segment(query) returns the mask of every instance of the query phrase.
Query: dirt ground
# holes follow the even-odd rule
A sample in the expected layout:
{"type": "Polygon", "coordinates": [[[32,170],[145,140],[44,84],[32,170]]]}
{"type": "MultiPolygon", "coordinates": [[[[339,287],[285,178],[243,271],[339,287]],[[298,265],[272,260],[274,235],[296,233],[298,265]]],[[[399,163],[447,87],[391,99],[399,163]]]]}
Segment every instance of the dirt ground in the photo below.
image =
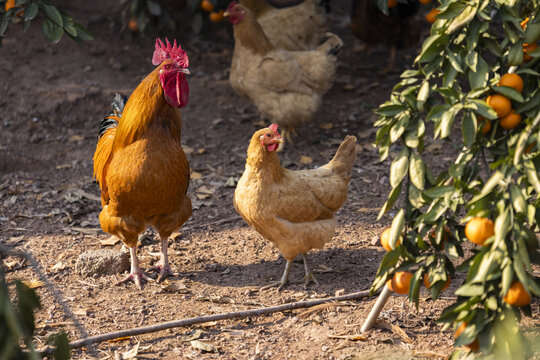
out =
{"type": "MultiPolygon", "coordinates": [[[[334,239],[322,250],[309,253],[320,286],[302,287],[302,264],[294,262],[290,284],[280,293],[274,288],[260,293],[256,289],[280,277],[285,263],[274,247],[247,226],[232,207],[234,184],[243,171],[249,138],[262,124],[255,108],[233,91],[227,80],[233,45],[232,33],[229,23],[209,24],[198,37],[189,32],[189,22],[162,35],[178,39],[190,57],[190,104],[182,110],[183,140],[192,169],[202,176],[191,181],[189,192],[194,204],[193,215],[169,243],[171,267],[180,274],[161,284],[146,283],[141,292],[131,283],[114,287],[120,275],[83,278],[75,272],[76,259],[84,251],[105,248],[99,242],[109,238],[99,227],[99,188],[92,178],[92,159],[99,122],[108,111],[115,92],[129,94],[152,68],[151,59],[155,38],[120,32],[118,1],[59,1],[59,6],[90,29],[96,39],[78,46],[65,37],[57,46],[45,41],[36,22],[25,34],[19,27],[12,27],[0,51],[0,243],[19,246],[34,254],[91,335],[184,318],[249,309],[369,289],[385,250],[378,245],[378,236],[391,220],[392,212],[376,223],[377,213],[387,197],[389,162],[379,163],[374,147],[373,108],[386,100],[401,71],[411,63],[417,49],[399,51],[396,70],[385,75],[377,73],[387,60],[389,51],[381,46],[368,54],[349,29],[349,1],[335,2],[332,12],[333,29],[345,41],[337,78],[315,118],[298,128],[299,137],[279,155],[284,165],[291,169],[308,168],[328,162],[346,133],[359,137],[359,151],[346,203],[336,216],[340,220],[334,239]],[[301,156],[311,156],[313,164],[303,164],[301,156]]],[[[380,316],[383,320],[405,331],[405,336],[380,326],[367,334],[365,340],[350,340],[345,336],[357,334],[376,298],[339,304],[307,315],[300,310],[238,320],[228,320],[191,328],[179,328],[98,344],[100,359],[113,359],[139,345],[137,359],[367,359],[446,358],[452,351],[452,332],[441,332],[436,320],[443,309],[455,299],[451,291],[458,287],[459,277],[435,304],[424,292],[418,312],[402,297],[392,296],[380,316]],[[218,352],[203,352],[192,347],[187,339],[198,329],[199,340],[212,345],[218,352]]],[[[44,287],[40,289],[43,308],[37,313],[37,343],[40,347],[49,335],[65,328],[72,341],[80,336],[44,287]]],[[[143,269],[157,260],[158,243],[150,229],[138,249],[143,269]]],[[[16,265],[12,263],[7,280],[18,278],[30,281],[37,278],[28,265],[16,265]]],[[[453,158],[452,144],[445,148],[433,148],[430,163],[453,158]]],[[[536,299],[528,325],[539,328],[539,305],[536,299]]],[[[73,359],[90,357],[84,350],[74,350],[73,359]]]]}

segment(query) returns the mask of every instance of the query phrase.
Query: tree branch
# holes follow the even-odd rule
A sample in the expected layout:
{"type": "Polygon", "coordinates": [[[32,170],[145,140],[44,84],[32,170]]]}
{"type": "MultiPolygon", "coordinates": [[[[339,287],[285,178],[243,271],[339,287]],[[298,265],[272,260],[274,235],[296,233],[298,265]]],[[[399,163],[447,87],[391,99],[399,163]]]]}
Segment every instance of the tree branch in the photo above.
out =
{"type": "MultiPolygon", "coordinates": [[[[273,313],[287,311],[302,308],[306,308],[330,302],[356,300],[369,296],[369,290],[344,295],[308,301],[304,301],[289,303],[281,305],[241,311],[218,314],[196,317],[171,321],[152,325],[118,331],[94,336],[81,339],[70,343],[70,349],[79,348],[91,344],[129,336],[133,336],[143,334],[179,327],[185,327],[208,322],[237,318],[241,318],[257,316],[273,313]]],[[[36,350],[43,355],[50,354],[55,349],[52,347],[46,347],[36,350]]]]}

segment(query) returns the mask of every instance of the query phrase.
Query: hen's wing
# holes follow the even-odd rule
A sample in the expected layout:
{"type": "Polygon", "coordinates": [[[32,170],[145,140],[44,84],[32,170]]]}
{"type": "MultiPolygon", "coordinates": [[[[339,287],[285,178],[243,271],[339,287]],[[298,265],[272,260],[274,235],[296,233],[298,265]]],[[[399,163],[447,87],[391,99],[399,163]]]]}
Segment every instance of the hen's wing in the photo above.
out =
{"type": "Polygon", "coordinates": [[[279,93],[294,92],[311,95],[316,84],[306,71],[301,67],[291,54],[288,51],[276,50],[271,52],[262,59],[255,72],[255,76],[250,81],[254,82],[257,86],[279,93]]]}

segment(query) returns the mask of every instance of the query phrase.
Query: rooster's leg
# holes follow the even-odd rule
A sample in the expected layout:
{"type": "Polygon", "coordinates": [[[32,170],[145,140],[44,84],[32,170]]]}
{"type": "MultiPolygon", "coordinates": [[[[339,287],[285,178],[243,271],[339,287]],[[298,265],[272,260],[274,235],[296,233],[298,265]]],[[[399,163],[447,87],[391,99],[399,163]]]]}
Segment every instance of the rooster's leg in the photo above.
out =
{"type": "Polygon", "coordinates": [[[161,237],[161,246],[160,259],[156,265],[150,268],[150,270],[159,270],[159,275],[157,279],[158,284],[162,280],[169,275],[173,276],[175,275],[169,266],[167,249],[168,251],[168,237],[161,237]]]}
{"type": "Polygon", "coordinates": [[[279,291],[287,284],[290,271],[291,271],[292,264],[293,260],[287,260],[286,266],[284,272],[280,281],[276,281],[272,283],[261,288],[260,289],[259,291],[265,290],[271,287],[278,286],[278,291],[279,291]]]}
{"type": "Polygon", "coordinates": [[[130,273],[123,279],[115,284],[118,285],[126,282],[132,280],[139,289],[142,290],[141,279],[149,281],[153,281],[153,279],[144,274],[140,268],[138,258],[136,252],[136,246],[130,247],[131,265],[131,269],[130,273]]]}
{"type": "Polygon", "coordinates": [[[303,259],[304,263],[305,273],[306,273],[304,277],[305,282],[304,285],[306,288],[310,281],[312,281],[318,285],[319,285],[318,281],[316,279],[313,274],[313,273],[309,268],[307,260],[307,256],[306,254],[302,254],[303,259]]]}

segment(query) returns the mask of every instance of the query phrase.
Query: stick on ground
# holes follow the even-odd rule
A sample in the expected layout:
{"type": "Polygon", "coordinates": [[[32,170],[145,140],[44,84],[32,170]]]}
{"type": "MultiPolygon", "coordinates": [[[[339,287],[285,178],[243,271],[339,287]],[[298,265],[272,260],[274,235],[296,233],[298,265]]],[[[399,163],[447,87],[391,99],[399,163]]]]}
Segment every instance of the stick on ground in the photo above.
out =
{"type": "MultiPolygon", "coordinates": [[[[324,303],[336,301],[344,301],[361,299],[369,296],[369,290],[328,298],[314,300],[289,303],[275,306],[241,311],[190,318],[166,322],[153,325],[112,332],[85,338],[71,342],[69,346],[73,349],[82,347],[91,344],[115,339],[123,337],[139,335],[179,327],[184,327],[214,321],[236,318],[242,318],[255,316],[259,316],[272,313],[311,307],[324,303]]],[[[36,350],[43,355],[49,354],[55,349],[51,347],[46,347],[36,350]]]]}

